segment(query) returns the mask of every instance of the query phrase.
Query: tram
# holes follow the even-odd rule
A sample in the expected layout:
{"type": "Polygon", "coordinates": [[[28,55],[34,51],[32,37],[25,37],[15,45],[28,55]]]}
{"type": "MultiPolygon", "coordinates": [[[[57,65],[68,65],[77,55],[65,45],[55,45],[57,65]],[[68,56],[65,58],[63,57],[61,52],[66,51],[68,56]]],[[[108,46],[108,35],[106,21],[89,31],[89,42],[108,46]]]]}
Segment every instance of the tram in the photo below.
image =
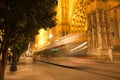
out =
{"type": "Polygon", "coordinates": [[[65,44],[64,44],[57,46],[47,47],[34,53],[33,56],[34,59],[45,60],[46,59],[53,58],[68,57],[86,57],[87,55],[88,46],[87,45],[87,41],[82,41],[84,42],[73,42],[65,44]]]}

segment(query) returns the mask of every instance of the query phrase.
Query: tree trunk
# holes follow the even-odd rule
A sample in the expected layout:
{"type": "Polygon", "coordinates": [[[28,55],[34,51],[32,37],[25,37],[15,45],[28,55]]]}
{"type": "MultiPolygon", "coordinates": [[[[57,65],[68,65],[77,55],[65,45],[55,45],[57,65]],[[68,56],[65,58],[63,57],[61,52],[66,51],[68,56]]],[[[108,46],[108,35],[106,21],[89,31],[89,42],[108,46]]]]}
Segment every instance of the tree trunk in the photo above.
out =
{"type": "Polygon", "coordinates": [[[17,57],[17,63],[19,63],[20,58],[20,54],[18,54],[17,57]]]}
{"type": "Polygon", "coordinates": [[[6,46],[3,51],[4,54],[2,54],[2,60],[0,62],[0,80],[4,80],[4,74],[7,61],[7,48],[8,50],[7,46],[6,46]]]}
{"type": "Polygon", "coordinates": [[[10,71],[17,71],[17,57],[16,53],[13,53],[12,62],[10,69],[10,71]]]}
{"type": "Polygon", "coordinates": [[[1,62],[0,65],[0,80],[4,80],[4,72],[1,62]]]}
{"type": "Polygon", "coordinates": [[[9,26],[6,32],[6,36],[5,34],[4,39],[1,45],[0,52],[1,57],[2,55],[2,59],[0,61],[0,80],[4,80],[4,74],[7,61],[7,53],[9,44],[7,43],[9,43],[10,33],[11,28],[9,26]]]}

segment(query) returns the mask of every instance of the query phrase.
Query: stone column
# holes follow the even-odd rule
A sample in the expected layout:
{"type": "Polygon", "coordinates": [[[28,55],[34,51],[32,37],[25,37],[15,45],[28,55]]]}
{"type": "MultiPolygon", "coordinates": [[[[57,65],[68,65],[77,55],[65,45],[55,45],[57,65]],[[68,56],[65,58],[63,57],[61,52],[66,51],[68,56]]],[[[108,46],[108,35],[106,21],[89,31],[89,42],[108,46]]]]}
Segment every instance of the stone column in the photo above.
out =
{"type": "Polygon", "coordinates": [[[111,61],[113,60],[112,49],[113,48],[109,48],[108,51],[108,55],[111,61]]]}
{"type": "Polygon", "coordinates": [[[97,49],[98,53],[97,51],[98,56],[101,56],[101,50],[103,47],[102,39],[102,35],[101,32],[102,34],[101,27],[100,18],[100,14],[99,10],[96,10],[96,16],[97,26],[97,30],[98,42],[98,48],[97,49]]]}
{"type": "Polygon", "coordinates": [[[92,55],[92,51],[93,47],[92,48],[93,44],[92,38],[93,34],[92,36],[92,30],[91,17],[91,13],[88,13],[87,16],[87,21],[88,29],[87,33],[88,39],[88,56],[91,56],[92,55]]]}
{"type": "Polygon", "coordinates": [[[62,31],[63,33],[62,34],[63,36],[67,34],[68,34],[69,30],[69,0],[61,0],[62,10],[62,31]]]}
{"type": "Polygon", "coordinates": [[[110,27],[108,21],[109,23],[108,19],[109,20],[108,16],[109,18],[107,11],[105,11],[104,14],[104,20],[105,26],[104,24],[106,31],[106,44],[107,48],[111,47],[110,36],[110,27]]]}

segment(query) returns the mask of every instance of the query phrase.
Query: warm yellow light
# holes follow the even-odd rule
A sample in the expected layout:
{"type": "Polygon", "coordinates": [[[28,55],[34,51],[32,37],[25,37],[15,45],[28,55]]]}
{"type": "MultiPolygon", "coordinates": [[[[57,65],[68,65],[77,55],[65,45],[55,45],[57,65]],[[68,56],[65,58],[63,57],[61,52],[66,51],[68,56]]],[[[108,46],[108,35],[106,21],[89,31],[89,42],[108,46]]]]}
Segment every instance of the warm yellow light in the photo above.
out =
{"type": "Polygon", "coordinates": [[[35,44],[35,48],[37,48],[37,44],[35,44]]]}
{"type": "Polygon", "coordinates": [[[50,32],[49,37],[50,40],[53,36],[50,32]]]}
{"type": "Polygon", "coordinates": [[[40,48],[44,46],[48,43],[48,35],[47,31],[42,28],[43,29],[38,30],[39,34],[37,35],[36,36],[35,42],[38,48],[40,48]]]}

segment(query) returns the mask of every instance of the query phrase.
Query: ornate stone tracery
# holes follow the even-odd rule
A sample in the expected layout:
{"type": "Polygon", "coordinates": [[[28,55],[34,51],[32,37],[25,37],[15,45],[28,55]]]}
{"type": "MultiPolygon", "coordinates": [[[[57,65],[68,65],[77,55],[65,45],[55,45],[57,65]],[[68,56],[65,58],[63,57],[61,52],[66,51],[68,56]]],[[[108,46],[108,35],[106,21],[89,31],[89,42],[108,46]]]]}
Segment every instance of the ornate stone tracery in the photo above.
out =
{"type": "Polygon", "coordinates": [[[71,26],[72,24],[71,28],[71,32],[74,33],[78,33],[85,34],[86,32],[86,27],[85,29],[86,25],[86,7],[85,6],[86,0],[78,0],[78,1],[75,5],[75,6],[73,10],[71,24],[72,22],[71,26]]]}
{"type": "Polygon", "coordinates": [[[65,0],[61,0],[62,8],[62,23],[63,31],[65,34],[70,33],[79,33],[86,37],[88,41],[88,53],[90,53],[92,55],[96,55],[101,56],[105,54],[105,55],[109,55],[108,54],[109,49],[114,47],[115,45],[120,44],[120,43],[117,42],[120,40],[120,17],[118,16],[120,11],[120,3],[116,3],[119,1],[117,0],[72,0],[70,1],[74,2],[73,4],[73,8],[70,13],[71,13],[70,17],[68,17],[68,14],[70,10],[68,9],[72,6],[69,6],[70,0],[65,0]],[[68,10],[66,10],[67,8],[68,10]]]}

